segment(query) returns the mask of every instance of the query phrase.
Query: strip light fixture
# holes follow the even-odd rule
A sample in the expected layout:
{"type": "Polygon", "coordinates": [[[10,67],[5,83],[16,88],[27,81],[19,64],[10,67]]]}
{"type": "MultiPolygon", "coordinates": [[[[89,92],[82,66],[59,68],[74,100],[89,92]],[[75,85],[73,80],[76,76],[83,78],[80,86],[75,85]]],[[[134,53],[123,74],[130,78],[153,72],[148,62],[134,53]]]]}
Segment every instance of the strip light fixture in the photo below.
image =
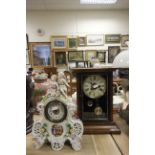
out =
{"type": "Polygon", "coordinates": [[[80,4],[113,4],[117,2],[117,0],[80,0],[80,4]]]}

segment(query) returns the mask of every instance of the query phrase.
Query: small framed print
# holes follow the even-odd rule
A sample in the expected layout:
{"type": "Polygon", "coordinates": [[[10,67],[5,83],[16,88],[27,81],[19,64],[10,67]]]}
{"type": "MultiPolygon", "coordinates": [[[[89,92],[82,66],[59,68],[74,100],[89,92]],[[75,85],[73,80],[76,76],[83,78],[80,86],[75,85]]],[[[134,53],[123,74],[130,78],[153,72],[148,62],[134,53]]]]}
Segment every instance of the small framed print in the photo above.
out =
{"type": "Polygon", "coordinates": [[[62,67],[66,66],[67,64],[66,55],[66,51],[54,51],[55,57],[55,66],[62,67]]]}
{"type": "Polygon", "coordinates": [[[96,58],[96,51],[92,51],[94,50],[90,51],[86,51],[85,54],[85,59],[86,61],[90,61],[95,58],[96,58]]]}
{"type": "Polygon", "coordinates": [[[78,39],[78,46],[86,46],[86,37],[84,36],[79,36],[78,39]]]}
{"type": "Polygon", "coordinates": [[[68,44],[68,49],[76,49],[77,47],[77,37],[69,37],[67,38],[68,44]]]}
{"type": "Polygon", "coordinates": [[[104,38],[102,34],[101,35],[93,34],[91,35],[87,35],[87,45],[90,46],[99,46],[104,44],[104,38]]]}
{"type": "Polygon", "coordinates": [[[120,43],[121,37],[121,35],[119,34],[106,34],[105,37],[105,42],[106,44],[115,43],[120,43]]]}
{"type": "Polygon", "coordinates": [[[124,47],[128,47],[127,41],[128,43],[129,39],[129,35],[128,34],[126,35],[121,35],[121,46],[124,47]]]}
{"type": "Polygon", "coordinates": [[[52,36],[51,38],[52,48],[55,49],[65,49],[67,46],[67,40],[66,36],[52,36]]]}
{"type": "Polygon", "coordinates": [[[120,46],[109,46],[108,49],[108,63],[113,63],[114,58],[120,53],[120,46]]]}
{"type": "Polygon", "coordinates": [[[83,51],[68,51],[68,60],[69,62],[78,61],[83,61],[84,59],[83,55],[83,51]]]}
{"type": "Polygon", "coordinates": [[[51,66],[52,64],[52,60],[51,47],[51,43],[49,42],[32,42],[30,43],[31,59],[32,63],[32,67],[37,68],[42,68],[46,66],[51,66]]]}
{"type": "Polygon", "coordinates": [[[106,51],[97,51],[97,57],[100,62],[106,62],[106,51]]]}

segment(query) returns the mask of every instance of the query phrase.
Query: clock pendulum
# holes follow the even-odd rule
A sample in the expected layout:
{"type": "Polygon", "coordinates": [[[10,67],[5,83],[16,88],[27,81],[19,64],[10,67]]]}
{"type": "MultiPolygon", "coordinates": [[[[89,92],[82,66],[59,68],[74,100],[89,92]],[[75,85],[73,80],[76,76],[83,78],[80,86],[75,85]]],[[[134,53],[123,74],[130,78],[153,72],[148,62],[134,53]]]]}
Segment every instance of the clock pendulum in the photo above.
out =
{"type": "Polygon", "coordinates": [[[96,99],[96,107],[94,108],[94,112],[96,116],[101,116],[103,113],[102,107],[99,105],[98,99],[96,99]]]}

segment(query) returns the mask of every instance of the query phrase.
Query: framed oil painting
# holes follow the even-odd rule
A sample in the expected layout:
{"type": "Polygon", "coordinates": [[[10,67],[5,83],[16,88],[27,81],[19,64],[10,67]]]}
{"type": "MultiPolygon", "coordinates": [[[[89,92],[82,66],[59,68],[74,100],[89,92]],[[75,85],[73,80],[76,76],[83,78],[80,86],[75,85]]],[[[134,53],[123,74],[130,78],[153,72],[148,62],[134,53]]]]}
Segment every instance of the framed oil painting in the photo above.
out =
{"type": "Polygon", "coordinates": [[[127,41],[128,43],[129,39],[129,35],[128,34],[126,35],[121,35],[121,46],[124,47],[128,47],[127,41]]]}
{"type": "Polygon", "coordinates": [[[51,37],[52,49],[65,49],[67,46],[67,40],[66,36],[53,36],[51,37]]]}
{"type": "Polygon", "coordinates": [[[51,53],[51,43],[49,42],[37,42],[33,43],[30,43],[30,46],[31,50],[30,48],[31,53],[32,67],[36,68],[39,67],[43,68],[43,67],[47,66],[51,66],[51,60],[52,62],[51,56],[52,58],[51,53]]]}
{"type": "Polygon", "coordinates": [[[93,34],[91,35],[87,35],[87,45],[90,46],[99,46],[104,44],[104,38],[102,34],[101,35],[93,34]]]}
{"type": "Polygon", "coordinates": [[[113,63],[114,58],[120,53],[120,46],[109,46],[108,49],[108,63],[113,63]]]}
{"type": "Polygon", "coordinates": [[[61,67],[65,67],[67,64],[66,55],[66,51],[54,51],[55,57],[55,66],[61,67]]]}
{"type": "Polygon", "coordinates": [[[77,47],[77,37],[68,37],[67,39],[68,45],[68,49],[76,49],[77,47]]]}
{"type": "Polygon", "coordinates": [[[90,61],[95,58],[96,58],[96,51],[92,50],[93,51],[86,51],[85,54],[85,59],[86,61],[90,61]]]}
{"type": "Polygon", "coordinates": [[[86,37],[84,36],[79,36],[78,39],[78,46],[86,46],[86,37]]]}
{"type": "Polygon", "coordinates": [[[105,37],[105,42],[106,44],[115,43],[120,43],[121,37],[121,35],[119,34],[106,34],[105,37]]]}
{"type": "Polygon", "coordinates": [[[69,62],[78,61],[83,61],[84,59],[83,55],[83,51],[68,51],[68,60],[69,62]]]}
{"type": "Polygon", "coordinates": [[[106,51],[97,51],[97,57],[100,62],[106,62],[106,51]]]}

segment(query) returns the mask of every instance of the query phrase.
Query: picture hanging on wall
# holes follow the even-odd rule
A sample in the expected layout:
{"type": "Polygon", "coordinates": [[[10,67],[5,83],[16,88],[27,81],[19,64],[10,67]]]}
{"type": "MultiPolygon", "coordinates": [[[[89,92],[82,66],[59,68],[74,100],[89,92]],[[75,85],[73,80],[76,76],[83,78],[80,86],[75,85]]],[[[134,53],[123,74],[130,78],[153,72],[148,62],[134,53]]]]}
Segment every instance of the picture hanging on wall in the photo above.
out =
{"type": "Polygon", "coordinates": [[[26,65],[29,65],[30,63],[29,50],[26,50],[26,65]]]}
{"type": "Polygon", "coordinates": [[[67,40],[66,36],[53,36],[51,37],[52,49],[63,49],[67,47],[67,40]]]}
{"type": "Polygon", "coordinates": [[[120,46],[109,46],[108,49],[108,63],[113,63],[114,58],[120,53],[120,46]]]}
{"type": "Polygon", "coordinates": [[[121,46],[124,47],[128,47],[127,41],[128,43],[129,39],[129,35],[128,34],[126,35],[121,35],[121,46]]]}
{"type": "Polygon", "coordinates": [[[121,35],[119,34],[106,34],[105,37],[105,42],[106,44],[115,43],[120,43],[121,35]]]}
{"type": "Polygon", "coordinates": [[[91,60],[96,58],[96,51],[92,50],[90,51],[86,51],[85,54],[85,60],[87,61],[91,61],[91,60]]]}
{"type": "Polygon", "coordinates": [[[83,59],[83,51],[68,51],[68,60],[69,62],[78,61],[83,61],[84,57],[83,59]]]}
{"type": "Polygon", "coordinates": [[[65,67],[67,64],[66,55],[66,51],[54,51],[55,55],[55,66],[61,67],[65,67]]]}
{"type": "Polygon", "coordinates": [[[68,37],[68,49],[76,49],[77,47],[77,37],[68,37]]]}
{"type": "Polygon", "coordinates": [[[78,46],[86,46],[86,37],[84,36],[79,36],[78,39],[78,46]]]}
{"type": "Polygon", "coordinates": [[[87,45],[89,46],[93,45],[91,46],[99,46],[104,44],[104,39],[102,34],[98,35],[99,34],[93,34],[91,35],[87,35],[87,45]]]}
{"type": "Polygon", "coordinates": [[[50,66],[51,64],[51,43],[49,42],[37,42],[33,43],[30,43],[31,56],[32,60],[32,67],[39,67],[50,66]]]}
{"type": "Polygon", "coordinates": [[[106,62],[106,51],[97,51],[97,57],[100,62],[106,62]]]}

